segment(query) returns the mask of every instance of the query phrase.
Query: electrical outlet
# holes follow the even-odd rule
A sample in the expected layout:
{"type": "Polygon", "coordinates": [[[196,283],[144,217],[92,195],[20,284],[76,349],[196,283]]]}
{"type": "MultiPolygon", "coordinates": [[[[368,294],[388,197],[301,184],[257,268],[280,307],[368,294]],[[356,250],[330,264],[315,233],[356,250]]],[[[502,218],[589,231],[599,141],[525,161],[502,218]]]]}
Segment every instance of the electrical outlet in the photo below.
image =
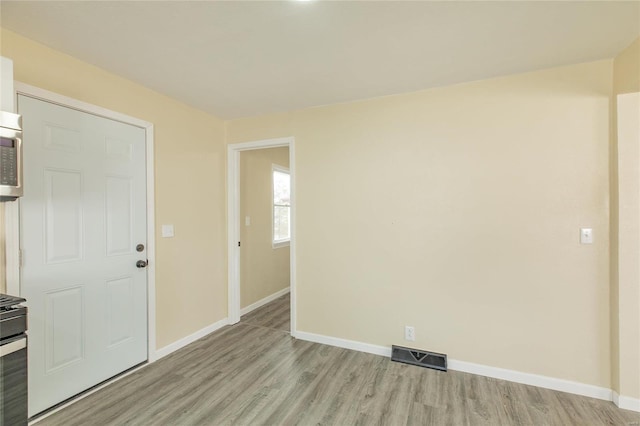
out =
{"type": "Polygon", "coordinates": [[[161,230],[161,234],[163,238],[170,238],[174,237],[174,226],[171,224],[167,225],[162,225],[161,230]]]}
{"type": "Polygon", "coordinates": [[[405,340],[410,341],[415,341],[415,328],[412,326],[405,326],[405,340]]]}
{"type": "Polygon", "coordinates": [[[593,232],[592,228],[581,228],[580,231],[580,240],[581,244],[592,244],[593,242],[593,232]]]}

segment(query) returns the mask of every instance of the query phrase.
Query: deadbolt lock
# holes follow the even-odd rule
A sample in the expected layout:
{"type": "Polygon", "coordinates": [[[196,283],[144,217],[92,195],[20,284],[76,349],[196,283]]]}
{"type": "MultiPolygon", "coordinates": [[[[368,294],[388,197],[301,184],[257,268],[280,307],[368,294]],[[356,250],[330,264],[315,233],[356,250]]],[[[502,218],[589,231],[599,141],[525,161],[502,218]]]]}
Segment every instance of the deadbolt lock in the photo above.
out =
{"type": "Polygon", "coordinates": [[[139,252],[140,252],[144,251],[145,247],[144,244],[138,244],[136,247],[136,251],[139,252]]]}

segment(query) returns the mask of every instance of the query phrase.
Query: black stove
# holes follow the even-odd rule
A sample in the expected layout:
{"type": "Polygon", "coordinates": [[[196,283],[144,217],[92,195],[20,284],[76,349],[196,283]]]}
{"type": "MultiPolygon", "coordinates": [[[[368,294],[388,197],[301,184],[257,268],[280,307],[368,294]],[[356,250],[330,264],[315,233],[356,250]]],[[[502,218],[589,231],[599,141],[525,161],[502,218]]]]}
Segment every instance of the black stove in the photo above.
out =
{"type": "Polygon", "coordinates": [[[27,407],[28,401],[27,394],[28,390],[27,369],[27,308],[19,304],[27,301],[22,298],[0,294],[0,426],[7,425],[26,426],[28,413],[27,407]]]}
{"type": "Polygon", "coordinates": [[[23,298],[2,294],[0,294],[0,341],[11,337],[17,335],[25,333],[27,329],[27,308],[19,304],[27,301],[23,298]]]}
{"type": "Polygon", "coordinates": [[[2,294],[0,294],[0,341],[7,339],[13,336],[25,333],[27,329],[27,308],[19,304],[26,301],[25,299],[18,297],[2,294]]]}
{"type": "Polygon", "coordinates": [[[12,308],[21,303],[26,302],[26,299],[18,297],[2,294],[0,294],[0,310],[7,310],[12,308]]]}

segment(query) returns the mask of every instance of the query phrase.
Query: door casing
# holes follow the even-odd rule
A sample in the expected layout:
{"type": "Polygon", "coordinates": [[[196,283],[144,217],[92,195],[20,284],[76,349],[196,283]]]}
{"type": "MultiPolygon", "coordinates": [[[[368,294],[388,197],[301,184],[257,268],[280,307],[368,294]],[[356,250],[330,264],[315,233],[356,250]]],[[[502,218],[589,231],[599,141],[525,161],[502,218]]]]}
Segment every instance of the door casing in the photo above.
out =
{"type": "MultiPolygon", "coordinates": [[[[147,362],[154,362],[158,357],[156,351],[156,320],[155,301],[156,297],[155,280],[155,217],[154,210],[155,206],[154,193],[154,129],[153,124],[115,111],[110,110],[16,81],[14,85],[16,92],[15,96],[21,95],[41,100],[72,109],[139,127],[145,130],[146,161],[147,217],[147,256],[148,260],[147,273],[147,333],[148,337],[147,352],[147,362]]],[[[20,280],[20,267],[19,200],[18,202],[4,203],[5,213],[7,288],[8,294],[21,295],[20,280]]]]}
{"type": "Polygon", "coordinates": [[[227,215],[228,235],[228,320],[229,324],[239,323],[241,314],[240,289],[240,249],[237,245],[240,241],[240,153],[244,151],[268,148],[289,147],[289,171],[291,179],[291,224],[290,247],[290,288],[291,336],[295,338],[297,333],[296,318],[296,218],[296,193],[295,141],[293,137],[280,138],[233,144],[228,145],[227,205],[228,209],[227,215]]]}

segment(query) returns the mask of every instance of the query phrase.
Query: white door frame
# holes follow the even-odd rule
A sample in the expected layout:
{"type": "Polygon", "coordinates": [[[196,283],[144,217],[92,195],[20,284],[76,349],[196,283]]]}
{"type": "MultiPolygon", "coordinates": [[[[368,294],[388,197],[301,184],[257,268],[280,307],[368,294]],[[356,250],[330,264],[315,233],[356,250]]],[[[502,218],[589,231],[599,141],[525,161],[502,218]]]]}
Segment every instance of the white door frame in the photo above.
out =
{"type": "Polygon", "coordinates": [[[240,251],[238,245],[240,238],[240,153],[244,151],[268,148],[289,147],[289,169],[291,180],[291,220],[290,253],[291,335],[296,338],[296,230],[296,198],[295,142],[293,137],[280,138],[233,144],[228,145],[227,194],[228,254],[228,324],[235,324],[239,322],[241,317],[240,294],[240,251]]]}
{"type": "MultiPolygon", "coordinates": [[[[22,95],[62,106],[68,108],[135,126],[145,130],[146,159],[147,219],[147,314],[148,349],[147,357],[148,363],[157,360],[156,349],[156,324],[155,243],[154,150],[154,124],[120,113],[16,81],[14,85],[16,93],[16,111],[17,109],[17,96],[22,95]]],[[[21,294],[20,279],[20,245],[19,202],[5,203],[7,287],[7,292],[16,295],[21,294]]]]}

